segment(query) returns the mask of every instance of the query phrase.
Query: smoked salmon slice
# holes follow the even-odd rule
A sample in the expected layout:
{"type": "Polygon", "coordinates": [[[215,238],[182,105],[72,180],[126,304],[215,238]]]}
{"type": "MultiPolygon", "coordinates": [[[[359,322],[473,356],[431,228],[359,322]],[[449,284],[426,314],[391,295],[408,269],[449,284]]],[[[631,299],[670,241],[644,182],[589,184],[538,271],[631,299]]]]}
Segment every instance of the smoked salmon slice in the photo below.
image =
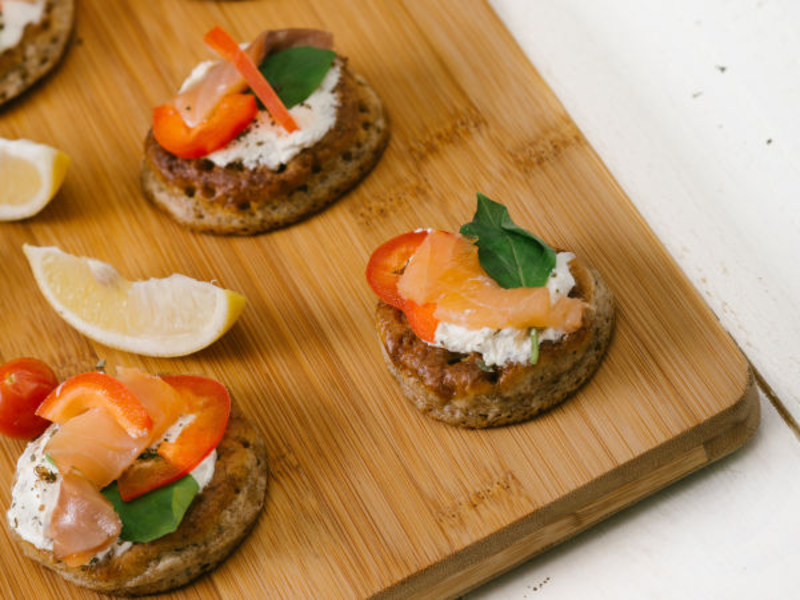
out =
{"type": "Polygon", "coordinates": [[[109,547],[119,537],[122,527],[120,519],[110,502],[86,479],[73,471],[63,474],[58,499],[45,534],[54,540],[53,549],[55,557],[63,561],[69,566],[78,566],[86,563],[97,553],[109,547]]]}
{"type": "Polygon", "coordinates": [[[117,423],[108,411],[100,407],[96,407],[70,419],[62,424],[59,429],[47,443],[45,450],[51,457],[62,474],[75,469],[100,489],[117,479],[126,468],[147,448],[150,441],[149,434],[135,439],[130,437],[117,423]]]}
{"type": "Polygon", "coordinates": [[[398,291],[402,297],[419,305],[435,304],[434,316],[438,321],[451,323],[470,329],[490,328],[499,329],[508,327],[523,328],[554,328],[570,334],[582,326],[584,302],[576,298],[562,297],[556,303],[552,303],[547,287],[502,289],[480,266],[477,246],[461,235],[433,230],[423,241],[405,269],[397,284],[398,291]]]}
{"type": "MultiPolygon", "coordinates": [[[[225,95],[243,92],[249,87],[244,78],[232,63],[225,60],[220,60],[210,67],[203,77],[196,81],[176,95],[169,103],[178,110],[187,126],[194,127],[201,123],[212,111],[225,95]]],[[[276,31],[267,30],[258,35],[246,48],[245,53],[259,66],[266,55],[272,52],[278,52],[295,46],[312,46],[328,50],[332,46],[333,40],[331,33],[310,29],[288,29],[276,31]]]]}
{"type": "Polygon", "coordinates": [[[170,385],[159,377],[151,375],[131,367],[116,367],[116,378],[135,395],[145,408],[153,423],[148,443],[152,444],[161,439],[168,428],[186,411],[187,405],[186,400],[170,385]]]}
{"type": "Polygon", "coordinates": [[[62,479],[58,500],[46,534],[53,539],[55,556],[71,566],[85,564],[98,552],[106,548],[120,535],[121,523],[111,504],[101,495],[100,490],[119,478],[150,444],[162,438],[165,432],[187,408],[186,401],[175,388],[162,380],[132,368],[122,367],[117,379],[96,371],[73,377],[52,392],[40,407],[43,416],[59,423],[59,428],[47,443],[45,450],[56,464],[62,479]]]}

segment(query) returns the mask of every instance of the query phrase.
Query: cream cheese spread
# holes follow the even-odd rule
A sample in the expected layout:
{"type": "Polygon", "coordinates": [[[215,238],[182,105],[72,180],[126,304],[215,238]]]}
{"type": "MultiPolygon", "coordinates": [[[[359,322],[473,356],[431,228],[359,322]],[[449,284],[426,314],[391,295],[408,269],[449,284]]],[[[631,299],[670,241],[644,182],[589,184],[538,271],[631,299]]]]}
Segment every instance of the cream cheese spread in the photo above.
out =
{"type": "MultiPolygon", "coordinates": [[[[289,112],[299,127],[292,133],[286,132],[282,127],[274,123],[268,111],[262,109],[247,129],[225,147],[204,157],[218,166],[224,166],[234,163],[240,163],[250,170],[262,165],[272,170],[276,170],[287,163],[304,149],[312,146],[324,137],[336,122],[339,100],[335,90],[341,76],[341,65],[335,62],[326,75],[318,88],[303,102],[291,108],[289,112]]],[[[205,61],[196,67],[181,87],[181,92],[187,89],[204,76],[210,67],[214,65],[215,61],[205,61]]]]}
{"type": "Polygon", "coordinates": [[[29,24],[39,23],[44,13],[45,0],[37,0],[30,2],[15,0],[3,0],[0,15],[0,52],[15,46],[21,41],[25,28],[29,24]]]}
{"type": "MultiPolygon", "coordinates": [[[[502,366],[508,363],[526,363],[530,360],[532,346],[530,329],[508,328],[497,330],[489,328],[471,329],[450,323],[440,322],[436,329],[434,346],[441,347],[453,352],[462,353],[479,352],[486,366],[502,366]]],[[[576,282],[569,269],[569,264],[575,257],[573,253],[563,252],[556,255],[556,264],[546,284],[552,303],[569,294],[576,282]]],[[[538,342],[549,341],[558,341],[564,334],[556,329],[548,328],[539,331],[538,342]]]]}
{"type": "MultiPolygon", "coordinates": [[[[16,471],[16,481],[12,489],[11,505],[7,513],[8,524],[21,538],[29,542],[39,549],[51,551],[53,547],[53,541],[45,533],[58,498],[61,478],[55,466],[50,463],[45,456],[45,446],[58,429],[58,425],[51,425],[40,437],[29,443],[18,460],[16,471]]],[[[214,450],[190,473],[197,482],[201,492],[213,478],[216,460],[216,450],[214,450]]],[[[120,555],[133,545],[123,540],[118,540],[109,548],[95,556],[99,559],[109,554],[120,555]]],[[[164,439],[169,439],[187,424],[185,420],[176,422],[165,434],[164,439]]]]}

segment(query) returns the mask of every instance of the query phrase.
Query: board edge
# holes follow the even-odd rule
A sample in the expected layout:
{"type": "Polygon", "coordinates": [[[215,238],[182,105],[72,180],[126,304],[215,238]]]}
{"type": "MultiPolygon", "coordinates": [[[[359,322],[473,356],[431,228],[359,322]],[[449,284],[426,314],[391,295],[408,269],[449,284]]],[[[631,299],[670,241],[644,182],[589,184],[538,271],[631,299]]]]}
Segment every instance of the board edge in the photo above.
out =
{"type": "Polygon", "coordinates": [[[747,365],[745,389],[735,402],[696,426],[608,472],[556,501],[470,545],[442,560],[372,595],[373,599],[386,600],[401,598],[454,598],[471,590],[570,539],[613,515],[743,447],[753,436],[760,422],[760,400],[752,369],[747,365]],[[565,529],[567,533],[550,540],[546,534],[565,529]]]}

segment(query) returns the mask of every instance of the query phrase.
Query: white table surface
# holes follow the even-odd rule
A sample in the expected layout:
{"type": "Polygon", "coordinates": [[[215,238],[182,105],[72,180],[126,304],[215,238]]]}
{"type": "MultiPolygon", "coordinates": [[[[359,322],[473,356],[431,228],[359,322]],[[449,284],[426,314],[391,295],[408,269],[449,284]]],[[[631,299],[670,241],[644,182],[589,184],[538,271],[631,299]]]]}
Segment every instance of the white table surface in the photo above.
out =
{"type": "Polygon", "coordinates": [[[754,438],[741,450],[467,595],[468,600],[488,599],[796,598],[800,596],[800,432],[791,422],[800,419],[800,2],[789,0],[603,0],[490,0],[492,5],[649,224],[775,394],[771,402],[761,393],[762,423],[754,438]],[[783,418],[772,402],[786,410],[783,418]]]}

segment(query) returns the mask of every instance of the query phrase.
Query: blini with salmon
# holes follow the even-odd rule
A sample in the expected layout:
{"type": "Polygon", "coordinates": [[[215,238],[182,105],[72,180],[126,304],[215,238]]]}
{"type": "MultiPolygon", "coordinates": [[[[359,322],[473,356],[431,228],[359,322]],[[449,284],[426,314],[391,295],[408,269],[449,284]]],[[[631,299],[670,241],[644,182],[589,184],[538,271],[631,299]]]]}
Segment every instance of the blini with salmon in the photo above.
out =
{"type": "Polygon", "coordinates": [[[506,425],[527,420],[561,402],[577,390],[597,369],[611,340],[614,323],[614,302],[612,293],[598,271],[575,258],[569,265],[576,284],[569,296],[582,299],[586,304],[581,328],[555,342],[543,341],[540,346],[536,365],[512,363],[501,367],[487,368],[477,353],[462,355],[426,343],[411,330],[404,312],[381,301],[376,310],[376,323],[384,358],[389,370],[399,383],[404,394],[423,414],[452,425],[471,428],[484,428],[506,425]]]}
{"type": "Polygon", "coordinates": [[[237,548],[255,524],[264,505],[268,478],[267,455],[262,435],[233,407],[225,434],[217,448],[217,460],[213,477],[208,485],[193,501],[176,531],[151,542],[134,544],[126,552],[78,567],[70,567],[55,558],[52,551],[43,550],[22,539],[12,530],[12,534],[26,555],[70,581],[101,593],[128,596],[160,593],[184,585],[215,567],[237,548]]]}

